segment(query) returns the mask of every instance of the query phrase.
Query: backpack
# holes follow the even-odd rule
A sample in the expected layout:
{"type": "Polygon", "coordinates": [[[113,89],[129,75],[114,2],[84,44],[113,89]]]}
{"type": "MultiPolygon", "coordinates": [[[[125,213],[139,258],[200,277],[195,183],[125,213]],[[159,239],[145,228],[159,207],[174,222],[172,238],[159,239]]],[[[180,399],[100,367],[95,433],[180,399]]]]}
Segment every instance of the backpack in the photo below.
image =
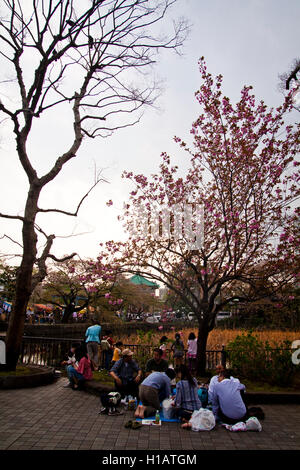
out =
{"type": "Polygon", "coordinates": [[[198,396],[201,402],[202,406],[202,408],[206,408],[208,404],[208,392],[207,388],[203,387],[199,387],[201,388],[198,388],[198,396]]]}
{"type": "Polygon", "coordinates": [[[260,407],[251,407],[249,408],[248,409],[248,416],[250,417],[254,417],[258,419],[262,420],[266,417],[265,416],[263,409],[260,407]]]}
{"type": "Polygon", "coordinates": [[[102,351],[105,351],[110,349],[110,345],[108,341],[106,339],[102,339],[104,340],[101,340],[101,347],[102,351]]]}

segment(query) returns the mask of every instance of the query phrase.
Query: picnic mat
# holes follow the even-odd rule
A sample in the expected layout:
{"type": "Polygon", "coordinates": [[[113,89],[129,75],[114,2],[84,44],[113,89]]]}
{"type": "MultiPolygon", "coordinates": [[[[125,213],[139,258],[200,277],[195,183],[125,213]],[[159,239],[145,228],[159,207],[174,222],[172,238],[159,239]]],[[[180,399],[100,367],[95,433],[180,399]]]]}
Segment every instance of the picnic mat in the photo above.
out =
{"type": "MultiPolygon", "coordinates": [[[[164,416],[163,411],[160,411],[160,420],[163,422],[169,422],[180,423],[181,421],[181,420],[177,418],[171,419],[166,419],[164,416]]],[[[148,417],[143,419],[150,420],[155,420],[155,415],[151,416],[148,417]]],[[[136,421],[142,421],[142,418],[136,418],[136,421]]]]}

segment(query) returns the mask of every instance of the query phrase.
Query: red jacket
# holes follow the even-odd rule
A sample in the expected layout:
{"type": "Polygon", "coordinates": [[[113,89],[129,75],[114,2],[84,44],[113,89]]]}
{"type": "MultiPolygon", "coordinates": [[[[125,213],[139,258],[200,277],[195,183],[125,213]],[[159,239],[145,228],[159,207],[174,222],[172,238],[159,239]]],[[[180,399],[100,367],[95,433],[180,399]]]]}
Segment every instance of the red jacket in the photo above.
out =
{"type": "Polygon", "coordinates": [[[91,364],[90,360],[85,357],[82,357],[78,365],[77,371],[83,375],[86,380],[90,380],[94,377],[93,376],[91,368],[91,364]]]}

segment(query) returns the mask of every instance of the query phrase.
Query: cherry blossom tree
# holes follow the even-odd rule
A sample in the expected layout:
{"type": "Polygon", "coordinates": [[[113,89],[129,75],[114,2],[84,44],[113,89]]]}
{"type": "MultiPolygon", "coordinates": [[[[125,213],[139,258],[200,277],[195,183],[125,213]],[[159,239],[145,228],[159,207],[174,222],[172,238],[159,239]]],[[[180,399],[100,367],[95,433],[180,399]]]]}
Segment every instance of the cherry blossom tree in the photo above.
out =
{"type": "MultiPolygon", "coordinates": [[[[90,260],[72,259],[64,262],[54,263],[48,269],[48,273],[46,278],[42,284],[42,290],[39,285],[37,297],[39,302],[46,303],[50,303],[64,310],[62,318],[62,323],[68,323],[71,318],[73,313],[93,305],[101,299],[105,299],[114,288],[117,278],[117,273],[112,270],[111,266],[98,265],[96,277],[93,273],[92,267],[94,264],[90,260]]],[[[114,302],[120,303],[118,298],[114,302]]]]}
{"type": "Polygon", "coordinates": [[[172,166],[170,157],[163,152],[159,172],[149,177],[126,172],[122,175],[134,183],[135,188],[132,192],[123,217],[124,225],[130,235],[127,243],[109,243],[108,248],[118,259],[123,271],[140,273],[160,282],[177,294],[195,315],[198,321],[198,366],[201,373],[205,371],[205,354],[208,334],[214,327],[217,313],[235,299],[247,302],[267,297],[281,289],[284,285],[299,281],[299,220],[300,210],[297,204],[300,194],[299,177],[300,124],[286,125],[285,117],[292,118],[292,104],[289,96],[277,109],[269,108],[262,100],[257,104],[250,86],[242,88],[240,100],[234,105],[222,92],[222,75],[212,78],[202,57],[199,63],[202,84],[195,95],[202,112],[192,125],[191,132],[194,144],[189,146],[179,137],[174,137],[189,159],[190,165],[185,174],[176,166],[172,166]],[[199,212],[202,223],[197,220],[199,212]]]}
{"type": "MultiPolygon", "coordinates": [[[[41,207],[40,196],[62,171],[65,166],[77,156],[84,138],[107,137],[118,129],[133,125],[140,120],[142,107],[152,104],[159,92],[157,84],[146,71],[150,72],[160,50],[174,50],[178,52],[186,36],[188,28],[184,20],[172,23],[168,19],[170,9],[176,0],[34,0],[27,2],[4,0],[0,7],[0,71],[1,95],[0,108],[1,122],[6,132],[15,141],[18,161],[27,178],[29,187],[23,210],[16,215],[0,212],[0,217],[19,221],[22,227],[22,250],[20,268],[18,272],[15,296],[6,337],[7,369],[15,369],[23,331],[27,304],[35,285],[43,280],[46,274],[46,263],[56,235],[46,233],[37,222],[41,214],[56,213],[76,217],[81,206],[92,188],[81,198],[75,211],[41,207]],[[49,168],[45,171],[42,151],[37,155],[31,150],[32,139],[40,133],[44,123],[56,122],[61,114],[67,117],[60,122],[65,126],[61,133],[64,143],[63,150],[49,161],[49,168]],[[37,249],[39,237],[45,237],[45,248],[39,256],[37,249]],[[32,274],[34,265],[39,269],[34,279],[32,274]],[[163,27],[164,35],[158,31],[163,27]]],[[[50,149],[57,136],[47,138],[47,144],[50,149]]],[[[103,179],[97,174],[93,188],[103,179]]]]}

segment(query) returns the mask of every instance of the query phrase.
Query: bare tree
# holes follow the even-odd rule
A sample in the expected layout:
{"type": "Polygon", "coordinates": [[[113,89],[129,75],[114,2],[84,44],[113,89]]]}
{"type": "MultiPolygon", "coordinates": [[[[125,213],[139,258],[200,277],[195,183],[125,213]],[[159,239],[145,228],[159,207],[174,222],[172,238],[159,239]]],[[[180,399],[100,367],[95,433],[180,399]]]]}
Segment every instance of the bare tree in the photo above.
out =
{"type": "Polygon", "coordinates": [[[290,93],[292,97],[295,109],[300,110],[300,59],[296,57],[293,61],[288,71],[279,75],[279,82],[278,86],[279,90],[285,94],[290,93]]]}
{"type": "Polygon", "coordinates": [[[177,0],[32,0],[31,4],[17,0],[4,0],[0,8],[0,56],[2,96],[0,107],[2,123],[9,121],[14,135],[19,162],[28,178],[29,187],[23,215],[15,215],[0,213],[1,217],[18,220],[22,223],[23,254],[16,283],[16,291],[6,339],[8,369],[14,369],[16,365],[24,327],[24,321],[27,304],[33,289],[45,274],[45,266],[55,235],[46,235],[36,224],[36,216],[43,212],[58,212],[75,217],[86,194],[74,212],[51,208],[46,209],[39,207],[39,200],[42,190],[58,176],[65,164],[76,156],[84,137],[108,136],[117,129],[135,124],[140,119],[142,107],[152,104],[157,96],[157,86],[155,81],[149,82],[145,72],[154,62],[160,49],[171,49],[178,52],[187,34],[188,28],[184,20],[180,20],[170,29],[167,12],[177,0]],[[49,119],[52,109],[61,113],[66,106],[72,112],[73,134],[70,141],[66,142],[65,151],[52,161],[49,171],[39,177],[29,150],[29,138],[41,121],[49,119]],[[46,236],[46,243],[41,258],[37,260],[38,231],[46,236]],[[40,267],[34,279],[32,274],[35,262],[40,267]],[[157,31],[163,27],[169,32],[160,35],[157,31]]]}

